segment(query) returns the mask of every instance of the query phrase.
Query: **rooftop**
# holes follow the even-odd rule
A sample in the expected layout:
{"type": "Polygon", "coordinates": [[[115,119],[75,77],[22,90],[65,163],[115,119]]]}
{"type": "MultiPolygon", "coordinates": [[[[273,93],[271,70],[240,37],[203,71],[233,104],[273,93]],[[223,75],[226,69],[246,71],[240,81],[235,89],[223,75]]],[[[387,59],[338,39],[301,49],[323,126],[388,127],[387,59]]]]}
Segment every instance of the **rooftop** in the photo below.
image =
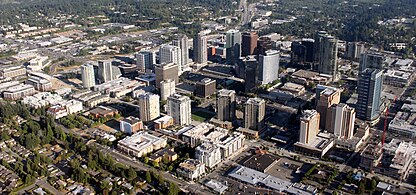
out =
{"type": "Polygon", "coordinates": [[[243,162],[242,164],[247,167],[253,169],[263,172],[265,172],[267,168],[271,167],[269,166],[275,163],[280,159],[270,154],[257,154],[252,156],[243,162]]]}

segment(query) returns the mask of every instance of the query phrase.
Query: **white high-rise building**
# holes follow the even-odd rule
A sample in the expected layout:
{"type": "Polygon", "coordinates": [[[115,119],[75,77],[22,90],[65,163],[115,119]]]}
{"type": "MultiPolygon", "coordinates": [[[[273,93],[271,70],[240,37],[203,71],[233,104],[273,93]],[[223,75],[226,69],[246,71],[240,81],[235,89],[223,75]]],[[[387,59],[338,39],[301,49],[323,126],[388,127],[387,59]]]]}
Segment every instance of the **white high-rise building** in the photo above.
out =
{"type": "Polygon", "coordinates": [[[194,58],[194,62],[199,64],[203,64],[207,63],[208,59],[207,42],[207,38],[203,32],[199,32],[194,38],[193,42],[194,58]]]}
{"type": "Polygon", "coordinates": [[[173,40],[172,44],[175,46],[179,47],[181,51],[181,64],[177,64],[180,65],[180,70],[183,71],[187,68],[187,64],[189,63],[189,41],[187,36],[185,35],[180,35],[176,38],[178,39],[173,40]]]}
{"type": "Polygon", "coordinates": [[[303,144],[308,144],[314,141],[316,137],[319,132],[319,125],[320,117],[319,113],[315,110],[304,110],[300,119],[300,135],[299,142],[303,144]]]}
{"type": "Polygon", "coordinates": [[[159,103],[160,98],[159,95],[154,94],[150,93],[146,93],[144,94],[143,94],[138,97],[139,101],[140,111],[140,119],[143,121],[150,121],[155,119],[159,117],[160,115],[160,101],[159,103]]]}
{"type": "Polygon", "coordinates": [[[135,55],[137,66],[139,71],[144,72],[151,72],[154,68],[154,66],[156,62],[156,55],[154,52],[150,51],[141,51],[135,55]]]}
{"type": "Polygon", "coordinates": [[[353,137],[355,120],[355,109],[348,106],[349,105],[343,104],[342,103],[335,106],[331,107],[331,112],[333,121],[333,126],[331,132],[334,132],[335,136],[341,139],[350,139],[353,137]]]}
{"type": "Polygon", "coordinates": [[[258,79],[261,84],[268,84],[278,79],[279,71],[279,61],[280,55],[278,51],[274,50],[269,50],[265,52],[265,55],[259,55],[259,72],[258,79]]]}
{"type": "Polygon", "coordinates": [[[174,94],[175,94],[175,81],[171,79],[167,79],[169,80],[164,80],[160,82],[160,92],[161,100],[167,100],[168,97],[174,94]]]}
{"type": "Polygon", "coordinates": [[[179,47],[171,45],[162,45],[159,50],[160,64],[173,63],[178,65],[181,73],[183,66],[182,61],[182,57],[181,50],[179,47]]]}
{"type": "Polygon", "coordinates": [[[98,61],[98,78],[100,82],[100,83],[104,83],[113,80],[113,72],[112,61],[110,60],[102,60],[98,61]]]}
{"type": "Polygon", "coordinates": [[[265,104],[266,106],[265,100],[260,98],[252,98],[248,99],[245,105],[244,122],[244,127],[250,129],[258,131],[262,130],[264,126],[265,108],[265,104]]]}
{"type": "Polygon", "coordinates": [[[175,124],[180,125],[190,125],[191,123],[191,100],[188,96],[184,96],[177,94],[175,94],[168,97],[167,108],[168,106],[168,115],[172,116],[173,119],[175,124]]]}
{"type": "Polygon", "coordinates": [[[88,64],[83,64],[81,67],[81,74],[83,85],[86,88],[90,88],[94,86],[95,84],[95,79],[94,68],[92,64],[86,63],[88,64]]]}

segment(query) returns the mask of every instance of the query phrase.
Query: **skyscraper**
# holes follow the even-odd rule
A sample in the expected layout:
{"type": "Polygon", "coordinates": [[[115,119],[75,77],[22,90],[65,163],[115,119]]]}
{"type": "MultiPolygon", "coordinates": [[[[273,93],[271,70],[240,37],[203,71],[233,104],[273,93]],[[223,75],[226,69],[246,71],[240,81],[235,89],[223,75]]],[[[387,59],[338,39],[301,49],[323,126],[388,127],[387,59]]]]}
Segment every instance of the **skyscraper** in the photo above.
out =
{"type": "Polygon", "coordinates": [[[195,95],[199,97],[205,98],[210,96],[214,94],[215,94],[216,90],[216,80],[213,80],[209,78],[205,78],[198,82],[196,82],[196,86],[195,95]]]}
{"type": "Polygon", "coordinates": [[[194,62],[199,64],[203,64],[207,63],[208,58],[207,41],[206,35],[202,32],[201,32],[197,34],[196,34],[193,40],[193,47],[194,53],[193,58],[194,56],[194,62]]]}
{"type": "Polygon", "coordinates": [[[184,96],[177,94],[175,94],[168,97],[167,107],[168,115],[170,115],[173,119],[175,124],[180,125],[190,125],[191,123],[191,100],[188,96],[184,96]]]}
{"type": "Polygon", "coordinates": [[[309,63],[313,63],[314,59],[314,42],[316,42],[312,39],[302,39],[302,41],[293,41],[291,45],[291,62],[295,64],[302,64],[309,63]]]}
{"type": "Polygon", "coordinates": [[[328,125],[330,125],[331,121],[331,117],[328,113],[328,111],[332,105],[339,104],[340,102],[341,91],[340,90],[336,88],[328,87],[321,91],[319,95],[319,99],[317,101],[316,109],[317,111],[320,115],[320,127],[323,129],[329,130],[330,129],[328,125]]]}
{"type": "Polygon", "coordinates": [[[189,41],[187,36],[183,34],[179,35],[178,35],[177,39],[173,40],[173,45],[179,47],[181,52],[181,64],[177,64],[180,65],[180,69],[182,72],[185,68],[186,70],[186,66],[189,62],[189,41]]]}
{"type": "Polygon", "coordinates": [[[110,60],[101,60],[99,61],[98,62],[98,81],[99,79],[100,83],[104,83],[112,80],[113,78],[113,72],[112,61],[110,60]]]}
{"type": "Polygon", "coordinates": [[[385,56],[384,56],[381,54],[369,51],[365,53],[363,53],[361,54],[359,70],[361,72],[365,70],[367,68],[371,68],[378,69],[380,70],[384,68],[384,64],[385,56]]]}
{"type": "Polygon", "coordinates": [[[360,73],[357,87],[358,95],[358,100],[356,106],[357,117],[362,120],[373,121],[378,119],[379,115],[381,99],[382,83],[382,71],[377,69],[366,68],[365,70],[360,73]]]}
{"type": "Polygon", "coordinates": [[[355,42],[348,42],[346,46],[345,56],[347,59],[356,60],[360,58],[362,53],[364,53],[364,45],[363,43],[355,42]]]}
{"type": "Polygon", "coordinates": [[[226,46],[225,44],[226,52],[226,58],[227,64],[235,65],[241,55],[241,32],[240,32],[237,30],[230,30],[226,32],[226,46]]]}
{"type": "Polygon", "coordinates": [[[246,32],[242,34],[242,42],[241,55],[244,57],[248,55],[254,55],[257,47],[257,44],[258,36],[256,32],[246,32]]]}
{"type": "Polygon", "coordinates": [[[303,144],[308,144],[314,141],[316,137],[319,132],[319,125],[320,117],[319,113],[315,110],[304,110],[300,119],[300,133],[299,142],[303,144]]]}
{"type": "Polygon", "coordinates": [[[259,54],[263,54],[268,50],[274,49],[273,48],[273,42],[270,37],[262,36],[264,37],[260,37],[257,42],[257,46],[256,50],[258,50],[254,53],[259,54]]]}
{"type": "Polygon", "coordinates": [[[160,106],[159,102],[160,98],[159,95],[154,94],[150,93],[146,93],[139,96],[138,99],[140,110],[140,119],[145,122],[153,120],[159,117],[160,115],[160,106]]]}
{"type": "Polygon", "coordinates": [[[319,59],[318,72],[321,73],[331,75],[333,81],[337,81],[339,79],[338,70],[337,56],[338,54],[338,40],[333,37],[334,36],[327,35],[325,36],[321,36],[319,45],[320,45],[319,55],[319,59]]]}
{"type": "Polygon", "coordinates": [[[161,81],[170,79],[176,82],[175,83],[176,85],[179,81],[178,72],[178,65],[174,63],[165,63],[163,64],[159,64],[155,65],[156,83],[156,87],[158,88],[160,87],[160,83],[161,81]]]}
{"type": "Polygon", "coordinates": [[[268,84],[278,79],[279,71],[279,61],[280,55],[278,51],[274,50],[269,50],[265,52],[265,55],[261,54],[259,56],[259,70],[258,81],[262,84],[268,84]]]}
{"type": "Polygon", "coordinates": [[[264,100],[260,98],[250,98],[245,104],[244,123],[244,127],[250,129],[259,131],[263,129],[264,125],[265,109],[265,100],[264,100]]]}
{"type": "Polygon", "coordinates": [[[171,45],[162,45],[159,50],[160,64],[167,63],[174,63],[178,65],[179,69],[179,71],[182,71],[183,66],[182,61],[182,57],[181,50],[179,47],[171,45]]]}
{"type": "Polygon", "coordinates": [[[236,98],[236,92],[233,90],[221,89],[223,90],[218,91],[217,96],[217,118],[222,121],[234,121],[235,117],[235,113],[236,101],[235,96],[236,98]]]}
{"type": "Polygon", "coordinates": [[[156,55],[154,52],[150,51],[141,51],[135,55],[137,66],[139,71],[144,72],[151,72],[154,68],[154,66],[156,62],[156,55]]]}
{"type": "Polygon", "coordinates": [[[94,86],[95,85],[95,81],[94,66],[92,64],[86,63],[88,64],[83,64],[81,67],[81,75],[82,79],[83,87],[88,88],[90,88],[94,86]]]}
{"type": "Polygon", "coordinates": [[[253,89],[257,86],[259,71],[258,62],[254,55],[251,55],[244,58],[240,58],[238,62],[238,72],[239,76],[245,80],[245,91],[247,92],[253,89]]]}
{"type": "Polygon", "coordinates": [[[355,120],[356,112],[355,114],[355,109],[348,106],[348,105],[342,103],[337,105],[333,105],[330,109],[328,113],[328,118],[331,118],[331,123],[330,123],[328,131],[335,134],[336,137],[342,139],[350,139],[353,137],[355,120]]]}
{"type": "Polygon", "coordinates": [[[322,43],[321,39],[326,36],[328,36],[328,33],[325,31],[320,31],[315,34],[314,45],[314,50],[313,48],[314,54],[314,62],[318,64],[320,60],[320,53],[321,41],[322,43]]]}
{"type": "Polygon", "coordinates": [[[161,100],[167,100],[168,97],[174,94],[175,94],[175,81],[170,79],[166,80],[164,80],[160,82],[160,92],[161,100]]]}

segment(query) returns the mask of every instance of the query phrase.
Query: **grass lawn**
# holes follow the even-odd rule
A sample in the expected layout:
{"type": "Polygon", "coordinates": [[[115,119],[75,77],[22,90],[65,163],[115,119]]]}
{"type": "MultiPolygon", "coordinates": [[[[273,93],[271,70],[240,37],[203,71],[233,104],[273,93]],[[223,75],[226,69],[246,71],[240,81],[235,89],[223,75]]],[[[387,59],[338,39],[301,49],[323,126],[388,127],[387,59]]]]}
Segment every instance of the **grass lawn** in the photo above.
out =
{"type": "Polygon", "coordinates": [[[201,122],[208,120],[207,119],[213,118],[211,117],[215,116],[215,114],[209,113],[202,111],[197,111],[193,113],[192,114],[192,120],[198,121],[202,121],[201,122]]]}

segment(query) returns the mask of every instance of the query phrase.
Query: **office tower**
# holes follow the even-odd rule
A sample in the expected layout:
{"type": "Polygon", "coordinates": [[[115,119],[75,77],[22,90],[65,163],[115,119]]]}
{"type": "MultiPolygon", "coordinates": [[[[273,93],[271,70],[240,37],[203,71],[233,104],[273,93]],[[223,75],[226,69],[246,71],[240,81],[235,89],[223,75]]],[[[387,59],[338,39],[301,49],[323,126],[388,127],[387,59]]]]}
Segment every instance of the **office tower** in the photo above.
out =
{"type": "Polygon", "coordinates": [[[320,92],[319,98],[317,101],[316,109],[317,111],[320,115],[320,127],[323,129],[329,130],[329,127],[327,126],[327,122],[329,126],[331,118],[327,113],[331,106],[337,104],[341,103],[340,102],[341,91],[340,90],[336,88],[329,87],[320,92]]]}
{"type": "Polygon", "coordinates": [[[197,34],[196,35],[193,40],[193,47],[194,53],[193,58],[194,56],[194,62],[199,64],[203,64],[207,63],[208,59],[207,40],[207,39],[206,35],[202,32],[201,32],[197,34]]]}
{"type": "Polygon", "coordinates": [[[314,50],[315,40],[313,39],[302,39],[301,43],[305,48],[306,49],[305,60],[306,63],[313,63],[314,57],[314,50]]]}
{"type": "Polygon", "coordinates": [[[359,78],[357,87],[358,95],[358,99],[356,107],[357,117],[362,120],[373,121],[377,119],[379,115],[380,106],[381,102],[382,80],[382,71],[378,69],[373,69],[367,68],[359,74],[359,78]]]}
{"type": "Polygon", "coordinates": [[[258,50],[254,53],[259,54],[263,54],[267,51],[273,49],[273,42],[270,37],[260,37],[257,42],[257,46],[256,50],[258,50]]]}
{"type": "Polygon", "coordinates": [[[181,63],[179,64],[181,68],[181,72],[182,71],[187,68],[186,67],[189,62],[189,41],[187,36],[183,34],[182,35],[178,35],[177,39],[173,40],[173,45],[179,47],[181,52],[181,63]]]}
{"type": "Polygon", "coordinates": [[[304,110],[300,119],[300,133],[299,142],[303,144],[308,144],[314,141],[316,137],[319,132],[319,125],[320,117],[319,113],[315,110],[304,110]]]}
{"type": "Polygon", "coordinates": [[[144,72],[152,72],[156,63],[156,55],[154,52],[150,51],[141,51],[135,55],[137,66],[139,71],[144,72]]]}
{"type": "Polygon", "coordinates": [[[222,121],[234,121],[235,117],[236,101],[236,92],[233,90],[221,89],[223,90],[218,91],[217,96],[217,118],[222,121]]]}
{"type": "Polygon", "coordinates": [[[179,69],[177,64],[173,63],[165,63],[163,64],[159,64],[155,65],[156,83],[156,87],[158,88],[160,87],[160,83],[161,81],[170,79],[176,82],[175,83],[176,85],[179,81],[178,70],[179,69]]]}
{"type": "Polygon", "coordinates": [[[313,63],[314,59],[314,40],[312,39],[302,39],[302,41],[293,41],[291,45],[291,60],[293,64],[298,64],[313,63]]]}
{"type": "Polygon", "coordinates": [[[112,80],[113,78],[113,72],[112,61],[110,60],[101,60],[99,61],[98,62],[98,78],[100,82],[100,83],[104,83],[112,80]]]}
{"type": "Polygon", "coordinates": [[[255,57],[256,56],[251,55],[244,58],[240,58],[240,59],[238,63],[238,72],[239,76],[245,80],[245,91],[247,92],[253,89],[257,86],[258,78],[259,71],[258,62],[255,57]]]}
{"type": "Polygon", "coordinates": [[[355,42],[348,42],[346,46],[345,57],[348,59],[352,60],[356,60],[360,58],[361,54],[363,54],[365,49],[364,45],[363,43],[355,42]]]}
{"type": "Polygon", "coordinates": [[[182,71],[184,65],[182,63],[181,49],[179,47],[170,45],[162,45],[159,50],[159,52],[160,64],[169,63],[174,63],[178,65],[179,71],[182,71]]]}
{"type": "Polygon", "coordinates": [[[382,70],[384,67],[385,56],[384,56],[381,54],[369,51],[370,52],[368,52],[361,54],[359,70],[359,72],[361,72],[365,70],[367,68],[377,69],[382,70]]]}
{"type": "Polygon", "coordinates": [[[243,56],[244,57],[250,55],[254,55],[257,47],[257,44],[258,36],[256,32],[246,32],[242,34],[242,39],[241,56],[243,56]]]}
{"type": "Polygon", "coordinates": [[[324,37],[328,36],[328,33],[325,31],[320,31],[315,34],[314,48],[313,52],[314,50],[314,61],[317,65],[319,63],[320,59],[320,54],[321,40],[324,37]]]}
{"type": "Polygon", "coordinates": [[[168,97],[167,107],[168,115],[172,117],[176,125],[190,125],[191,123],[191,100],[188,96],[184,96],[177,94],[175,94],[168,97]]]}
{"type": "Polygon", "coordinates": [[[264,125],[265,109],[265,104],[266,106],[265,100],[264,100],[260,98],[250,98],[245,104],[244,123],[244,127],[250,129],[259,131],[263,129],[264,125]]]}
{"type": "Polygon", "coordinates": [[[114,80],[120,78],[122,76],[121,69],[117,66],[112,65],[112,79],[110,80],[114,80]]]}
{"type": "Polygon", "coordinates": [[[353,136],[354,131],[355,115],[356,117],[355,109],[345,104],[341,103],[342,104],[334,105],[329,109],[328,114],[328,118],[331,118],[330,123],[328,123],[329,129],[327,129],[329,132],[334,133],[337,138],[344,139],[351,139],[353,136]]]}
{"type": "Polygon", "coordinates": [[[331,75],[333,81],[337,81],[339,79],[338,70],[337,56],[338,54],[338,40],[333,37],[334,36],[327,35],[326,36],[322,36],[320,39],[319,61],[318,68],[318,72],[321,73],[331,75]]]}
{"type": "Polygon", "coordinates": [[[208,78],[205,78],[200,81],[196,83],[196,88],[195,95],[199,97],[204,98],[208,97],[214,94],[215,94],[216,90],[216,81],[208,78]]]}
{"type": "Polygon", "coordinates": [[[161,100],[167,100],[168,97],[174,94],[175,94],[175,81],[170,79],[168,79],[160,82],[160,92],[161,100]]]}
{"type": "Polygon", "coordinates": [[[86,63],[88,64],[83,64],[81,67],[81,75],[82,79],[83,87],[88,88],[94,87],[95,83],[94,66],[91,64],[86,63]]]}
{"type": "Polygon", "coordinates": [[[226,32],[226,46],[225,44],[226,50],[226,60],[227,64],[235,65],[241,55],[241,32],[240,32],[237,30],[230,30],[226,32]]]}
{"type": "Polygon", "coordinates": [[[279,61],[280,55],[278,51],[274,50],[267,50],[264,55],[262,54],[259,55],[259,70],[258,81],[262,84],[268,84],[278,79],[279,73],[279,61]]]}
{"type": "Polygon", "coordinates": [[[140,119],[145,122],[153,120],[159,117],[160,115],[160,106],[159,102],[160,98],[159,95],[154,94],[150,93],[144,93],[138,97],[138,101],[140,109],[140,119]]]}

